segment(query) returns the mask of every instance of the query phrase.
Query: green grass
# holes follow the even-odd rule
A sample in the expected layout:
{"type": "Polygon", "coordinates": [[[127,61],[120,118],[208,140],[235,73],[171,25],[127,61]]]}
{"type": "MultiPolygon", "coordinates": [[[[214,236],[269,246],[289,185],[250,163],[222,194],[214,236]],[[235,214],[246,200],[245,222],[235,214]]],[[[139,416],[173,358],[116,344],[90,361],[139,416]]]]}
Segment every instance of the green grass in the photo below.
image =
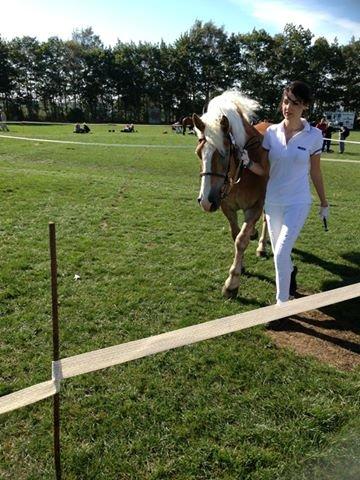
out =
{"type": "MultiPolygon", "coordinates": [[[[233,247],[225,217],[220,213],[204,214],[197,205],[199,165],[194,154],[195,138],[173,134],[169,127],[139,126],[135,135],[108,132],[109,126],[92,126],[92,134],[82,136],[71,134],[72,126],[13,126],[10,135],[74,141],[168,146],[164,148],[109,147],[20,141],[0,138],[0,396],[50,378],[52,347],[48,239],[48,221],[55,221],[57,230],[61,340],[62,358],[264,306],[274,302],[274,273],[272,260],[256,260],[254,242],[249,246],[246,257],[247,275],[242,280],[236,301],[224,301],[220,292],[233,256],[233,247]]],[[[360,370],[344,373],[310,358],[299,358],[291,351],[277,349],[261,327],[255,328],[65,381],[61,389],[62,435],[62,459],[65,479],[144,480],[173,479],[330,480],[357,480],[360,467],[360,370]]],[[[359,197],[360,164],[323,162],[323,170],[331,207],[328,233],[323,232],[315,202],[294,253],[302,289],[313,293],[360,281],[358,237],[360,232],[359,197]]],[[[53,479],[51,400],[47,400],[0,417],[0,479],[53,479]]],[[[357,300],[334,306],[338,318],[359,321],[357,300]]],[[[348,145],[342,159],[360,160],[360,146],[348,145]]],[[[353,132],[348,140],[360,140],[360,133],[353,132]]],[[[340,158],[336,152],[323,158],[340,158]]]]}

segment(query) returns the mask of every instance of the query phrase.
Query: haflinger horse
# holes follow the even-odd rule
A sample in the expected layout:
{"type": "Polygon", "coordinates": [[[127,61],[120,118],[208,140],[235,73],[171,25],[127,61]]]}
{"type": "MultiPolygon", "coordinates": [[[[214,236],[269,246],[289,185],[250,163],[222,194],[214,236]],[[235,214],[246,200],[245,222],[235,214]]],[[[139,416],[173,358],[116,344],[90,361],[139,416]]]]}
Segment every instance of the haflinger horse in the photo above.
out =
{"type": "MultiPolygon", "coordinates": [[[[222,291],[226,298],[236,298],[240,282],[240,276],[244,268],[243,259],[244,252],[255,229],[256,222],[262,216],[267,178],[253,173],[243,165],[243,159],[247,156],[254,162],[259,162],[263,151],[261,145],[263,134],[270,124],[266,123],[259,123],[255,127],[250,124],[249,118],[259,106],[256,102],[248,98],[237,91],[230,90],[212,99],[209,103],[207,112],[200,117],[196,114],[192,114],[198,141],[196,152],[201,161],[201,185],[198,200],[201,207],[207,212],[214,212],[220,208],[228,220],[235,246],[235,257],[222,291]],[[241,209],[244,213],[244,222],[240,230],[236,212],[241,209]]],[[[266,256],[266,223],[263,215],[263,226],[257,250],[257,256],[266,256]]]]}
{"type": "Polygon", "coordinates": [[[190,131],[192,131],[194,127],[194,125],[193,118],[190,116],[185,116],[181,119],[182,131],[183,135],[185,135],[186,131],[186,127],[188,127],[190,131]]]}

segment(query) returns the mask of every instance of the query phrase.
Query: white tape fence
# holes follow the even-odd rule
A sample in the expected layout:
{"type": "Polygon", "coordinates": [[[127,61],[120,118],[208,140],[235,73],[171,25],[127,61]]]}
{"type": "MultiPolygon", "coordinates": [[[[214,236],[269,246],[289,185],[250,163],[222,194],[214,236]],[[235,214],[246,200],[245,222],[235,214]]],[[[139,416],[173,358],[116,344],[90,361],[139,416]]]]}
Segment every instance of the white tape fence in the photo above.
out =
{"type": "Polygon", "coordinates": [[[117,365],[155,354],[242,330],[251,327],[333,304],[355,298],[360,296],[360,283],[351,285],[293,300],[280,306],[272,305],[247,312],[218,319],[169,332],[118,345],[65,358],[52,363],[52,380],[47,381],[4,396],[0,398],[0,414],[20,408],[51,396],[60,391],[60,383],[65,379],[117,365]]]}

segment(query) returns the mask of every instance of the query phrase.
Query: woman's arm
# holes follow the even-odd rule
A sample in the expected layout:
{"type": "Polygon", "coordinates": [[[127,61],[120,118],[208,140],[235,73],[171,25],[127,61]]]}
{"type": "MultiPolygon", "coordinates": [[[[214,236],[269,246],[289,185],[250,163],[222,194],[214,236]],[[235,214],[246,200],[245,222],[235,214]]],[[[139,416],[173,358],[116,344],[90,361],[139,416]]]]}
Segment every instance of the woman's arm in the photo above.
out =
{"type": "Polygon", "coordinates": [[[316,154],[310,157],[310,175],[315,188],[320,200],[321,207],[327,207],[328,203],[326,199],[324,184],[320,164],[320,154],[316,154]]]}
{"type": "Polygon", "coordinates": [[[244,165],[250,170],[254,173],[260,176],[265,176],[267,177],[269,173],[269,168],[268,151],[262,148],[261,147],[260,162],[253,162],[247,155],[248,159],[248,162],[244,161],[244,165]]]}

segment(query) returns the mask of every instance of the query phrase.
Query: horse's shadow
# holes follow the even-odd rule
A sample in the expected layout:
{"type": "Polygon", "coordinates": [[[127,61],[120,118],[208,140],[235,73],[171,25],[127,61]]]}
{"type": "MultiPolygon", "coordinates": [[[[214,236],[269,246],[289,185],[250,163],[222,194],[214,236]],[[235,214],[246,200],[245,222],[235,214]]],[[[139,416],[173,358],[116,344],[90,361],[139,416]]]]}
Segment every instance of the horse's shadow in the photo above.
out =
{"type": "MultiPolygon", "coordinates": [[[[335,334],[342,331],[353,333],[356,341],[356,335],[360,335],[360,301],[358,297],[344,302],[338,303],[316,309],[324,315],[323,319],[312,318],[308,316],[304,316],[295,315],[288,319],[269,325],[272,330],[304,333],[329,342],[342,348],[358,354],[360,354],[360,344],[351,340],[344,338],[340,338],[335,334]],[[319,327],[322,331],[316,330],[319,327]],[[309,324],[309,329],[305,326],[309,324]],[[327,333],[323,332],[327,329],[327,333]]],[[[326,291],[360,282],[360,252],[348,252],[340,256],[345,260],[353,265],[335,263],[322,259],[314,254],[297,249],[293,250],[304,262],[313,264],[339,277],[339,280],[324,280],[322,284],[322,291],[326,291]]],[[[298,298],[305,296],[304,294],[297,294],[298,298]]]]}
{"type": "Polygon", "coordinates": [[[246,278],[255,278],[262,281],[265,281],[274,285],[275,287],[275,280],[272,278],[268,276],[258,273],[254,273],[244,269],[243,273],[242,271],[242,276],[246,278]]]}

